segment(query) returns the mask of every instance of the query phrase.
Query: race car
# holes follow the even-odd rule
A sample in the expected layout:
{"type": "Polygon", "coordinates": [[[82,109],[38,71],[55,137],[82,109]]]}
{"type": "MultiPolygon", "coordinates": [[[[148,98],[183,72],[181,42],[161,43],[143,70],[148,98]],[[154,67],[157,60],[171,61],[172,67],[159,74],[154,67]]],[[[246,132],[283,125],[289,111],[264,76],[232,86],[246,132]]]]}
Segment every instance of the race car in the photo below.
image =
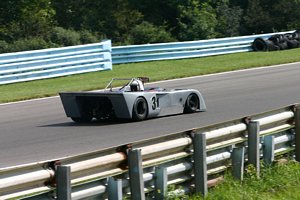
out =
{"type": "Polygon", "coordinates": [[[144,83],[150,80],[147,78],[113,78],[109,83],[104,90],[93,92],[63,92],[59,93],[66,115],[76,122],[89,122],[94,119],[98,120],[109,119],[129,119],[135,121],[139,121],[160,116],[181,113],[192,113],[200,111],[206,111],[206,107],[205,102],[201,94],[198,90],[190,89],[173,89],[169,90],[158,87],[145,87],[144,83]],[[115,84],[120,85],[120,81],[124,84],[120,87],[114,87],[115,84]]]}

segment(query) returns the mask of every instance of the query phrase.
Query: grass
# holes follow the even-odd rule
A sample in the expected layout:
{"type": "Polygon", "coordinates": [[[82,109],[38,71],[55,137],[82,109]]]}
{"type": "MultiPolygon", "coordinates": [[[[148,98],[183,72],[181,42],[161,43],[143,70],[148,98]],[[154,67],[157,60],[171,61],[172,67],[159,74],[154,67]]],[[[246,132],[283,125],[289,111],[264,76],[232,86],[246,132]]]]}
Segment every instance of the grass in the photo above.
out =
{"type": "Polygon", "coordinates": [[[200,75],[236,70],[257,67],[288,63],[296,62],[300,61],[300,48],[290,50],[270,52],[252,52],[232,54],[191,59],[187,59],[166,61],[160,61],[137,63],[114,65],[112,71],[106,71],[76,75],[58,78],[19,83],[4,85],[0,85],[0,103],[37,98],[52,96],[56,95],[61,91],[84,91],[104,88],[107,82],[114,77],[134,77],[149,76],[151,81],[163,80],[200,75]]]}
{"type": "Polygon", "coordinates": [[[300,163],[291,160],[284,164],[276,164],[270,167],[266,167],[262,168],[261,174],[260,178],[256,178],[252,173],[246,173],[243,181],[241,182],[235,179],[228,172],[225,176],[225,181],[214,188],[209,190],[208,195],[204,198],[201,196],[184,196],[172,198],[170,200],[188,199],[191,200],[263,200],[267,199],[272,200],[291,200],[300,199],[300,163]]]}

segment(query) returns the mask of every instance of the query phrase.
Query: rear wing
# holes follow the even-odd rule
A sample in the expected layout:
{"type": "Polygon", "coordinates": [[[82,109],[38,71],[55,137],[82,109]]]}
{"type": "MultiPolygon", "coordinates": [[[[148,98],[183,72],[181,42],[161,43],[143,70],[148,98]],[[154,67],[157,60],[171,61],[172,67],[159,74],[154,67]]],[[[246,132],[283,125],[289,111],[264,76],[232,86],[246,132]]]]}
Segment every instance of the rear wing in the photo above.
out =
{"type": "Polygon", "coordinates": [[[144,83],[148,83],[150,81],[149,77],[139,77],[137,78],[143,82],[143,85],[144,83]]]}

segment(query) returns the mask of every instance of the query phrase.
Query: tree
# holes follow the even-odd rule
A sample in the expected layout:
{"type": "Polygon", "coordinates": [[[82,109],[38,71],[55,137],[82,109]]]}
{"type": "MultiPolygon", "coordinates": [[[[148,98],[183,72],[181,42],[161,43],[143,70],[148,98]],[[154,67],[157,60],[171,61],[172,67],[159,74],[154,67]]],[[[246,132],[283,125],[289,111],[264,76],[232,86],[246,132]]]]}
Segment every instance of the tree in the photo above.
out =
{"type": "Polygon", "coordinates": [[[205,39],[212,38],[216,37],[215,30],[217,23],[215,10],[207,3],[200,3],[196,0],[188,0],[186,6],[182,5],[178,6],[179,13],[178,22],[178,27],[179,31],[178,35],[178,39],[183,41],[205,39]]]}
{"type": "Polygon", "coordinates": [[[105,38],[111,39],[114,45],[135,44],[173,41],[178,40],[183,41],[242,35],[300,29],[300,0],[294,0],[211,0],[113,0],[0,0],[0,49],[22,49],[31,48],[47,47],[95,42],[105,38]],[[11,45],[20,45],[20,48],[10,48],[11,45]]]}
{"type": "Polygon", "coordinates": [[[248,3],[247,10],[246,8],[244,19],[243,17],[244,23],[244,27],[243,34],[252,34],[269,33],[273,31],[273,25],[272,16],[270,16],[269,9],[269,5],[265,4],[264,4],[259,0],[249,0],[248,3]]]}
{"type": "Polygon", "coordinates": [[[53,0],[54,2],[55,8],[58,12],[56,19],[59,25],[67,29],[72,28],[76,30],[89,30],[96,33],[100,35],[104,35],[109,38],[118,43],[126,41],[128,37],[130,30],[136,25],[141,23],[143,15],[129,4],[127,0],[117,0],[113,1],[107,0],[90,1],[80,0],[68,0],[64,1],[58,0],[53,0]]]}
{"type": "Polygon", "coordinates": [[[135,26],[131,31],[131,33],[129,39],[129,43],[132,44],[140,44],[155,43],[170,42],[175,40],[171,35],[170,33],[166,31],[164,27],[159,27],[145,21],[140,24],[135,26]]]}
{"type": "Polygon", "coordinates": [[[0,20],[3,24],[0,31],[0,37],[8,41],[12,41],[16,40],[20,38],[33,37],[39,37],[43,36],[47,34],[49,30],[55,22],[53,19],[55,12],[51,4],[51,0],[4,0],[4,3],[2,0],[0,6],[1,11],[5,11],[0,15],[0,20]],[[8,17],[6,20],[6,15],[8,17]]]}
{"type": "Polygon", "coordinates": [[[236,6],[230,7],[229,2],[228,0],[223,0],[219,2],[218,3],[216,7],[217,17],[217,24],[216,28],[217,36],[220,37],[227,37],[238,36],[240,27],[241,18],[243,11],[240,7],[236,6]]]}
{"type": "Polygon", "coordinates": [[[175,35],[177,34],[176,30],[175,30],[178,24],[178,20],[179,13],[178,6],[183,4],[186,1],[178,0],[150,0],[152,1],[146,0],[129,0],[129,4],[140,12],[143,16],[143,20],[148,22],[156,26],[164,26],[166,30],[170,32],[171,34],[175,35]]]}
{"type": "Polygon", "coordinates": [[[300,14],[299,9],[300,11],[300,1],[290,0],[283,1],[279,0],[277,0],[271,4],[270,14],[272,17],[273,24],[274,28],[272,29],[280,31],[283,30],[288,30],[299,29],[300,27],[300,21],[299,23],[300,14]]]}

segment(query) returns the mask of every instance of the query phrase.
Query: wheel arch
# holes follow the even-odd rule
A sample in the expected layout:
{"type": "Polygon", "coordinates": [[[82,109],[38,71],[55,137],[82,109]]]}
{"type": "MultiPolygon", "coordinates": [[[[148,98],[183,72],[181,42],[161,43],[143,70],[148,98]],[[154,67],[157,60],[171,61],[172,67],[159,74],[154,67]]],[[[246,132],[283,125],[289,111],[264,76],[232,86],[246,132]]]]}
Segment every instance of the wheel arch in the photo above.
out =
{"type": "Polygon", "coordinates": [[[198,96],[199,103],[198,107],[199,111],[206,111],[207,109],[204,98],[203,97],[201,93],[197,90],[193,90],[191,91],[190,91],[186,97],[186,101],[187,99],[187,97],[191,94],[196,94],[197,98],[198,96]]]}

